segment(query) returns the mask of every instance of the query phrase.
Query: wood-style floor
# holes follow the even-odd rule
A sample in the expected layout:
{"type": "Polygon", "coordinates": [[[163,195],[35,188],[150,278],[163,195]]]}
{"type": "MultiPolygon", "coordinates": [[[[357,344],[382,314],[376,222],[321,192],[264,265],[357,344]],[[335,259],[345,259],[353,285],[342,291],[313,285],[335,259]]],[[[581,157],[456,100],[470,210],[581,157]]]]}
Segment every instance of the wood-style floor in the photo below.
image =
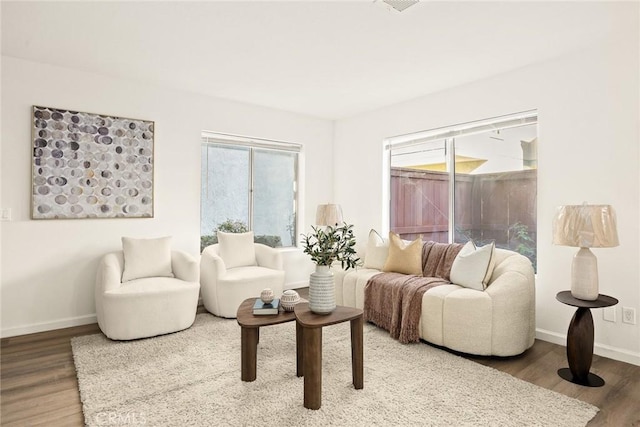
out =
{"type": "MultiPolygon", "coordinates": [[[[72,337],[100,332],[96,324],[2,339],[1,344],[0,425],[5,426],[83,426],[83,416],[70,343],[72,337]]],[[[587,426],[640,426],[640,367],[594,355],[591,371],[606,379],[605,387],[589,388],[575,385],[561,379],[556,372],[558,368],[566,366],[565,348],[551,343],[536,340],[535,345],[521,356],[506,358],[464,356],[469,359],[508,373],[516,377],[551,390],[588,402],[600,408],[598,415],[587,426]]],[[[205,311],[200,306],[198,312],[205,311]]]]}

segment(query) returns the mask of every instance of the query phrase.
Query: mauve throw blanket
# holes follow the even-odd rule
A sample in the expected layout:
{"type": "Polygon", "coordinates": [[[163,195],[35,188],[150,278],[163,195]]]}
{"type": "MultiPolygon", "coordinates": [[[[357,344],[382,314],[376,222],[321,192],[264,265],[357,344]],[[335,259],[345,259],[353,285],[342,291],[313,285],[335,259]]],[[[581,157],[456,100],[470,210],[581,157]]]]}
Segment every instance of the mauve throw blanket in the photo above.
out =
{"type": "Polygon", "coordinates": [[[422,263],[423,277],[398,273],[383,273],[373,276],[367,283],[365,287],[364,315],[365,319],[390,332],[391,336],[403,343],[416,342],[420,340],[418,327],[421,314],[422,297],[427,290],[439,285],[450,284],[449,276],[452,264],[463,245],[438,243],[429,241],[424,244],[422,250],[422,263]]]}

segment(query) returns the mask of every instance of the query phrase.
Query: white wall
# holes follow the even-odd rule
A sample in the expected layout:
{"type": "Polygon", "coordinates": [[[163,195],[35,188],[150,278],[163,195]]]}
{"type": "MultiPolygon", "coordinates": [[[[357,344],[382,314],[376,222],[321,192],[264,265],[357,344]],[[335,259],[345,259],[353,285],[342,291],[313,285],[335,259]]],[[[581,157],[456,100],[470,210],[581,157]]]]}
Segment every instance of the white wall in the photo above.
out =
{"type": "Polygon", "coordinates": [[[456,88],[336,122],[334,165],[335,202],[342,204],[346,220],[356,224],[357,240],[365,242],[369,228],[388,229],[382,198],[383,138],[532,109],[539,109],[538,179],[538,271],[536,289],[538,338],[565,345],[566,330],[575,309],[555,301],[556,292],[570,288],[570,267],[575,248],[553,246],[551,240],[552,220],[556,206],[586,202],[612,204],[618,212],[619,247],[593,250],[599,260],[600,292],[619,298],[616,323],[604,322],[601,308],[594,311],[596,353],[640,365],[640,326],[621,323],[621,306],[632,307],[640,314],[640,257],[639,146],[640,103],[638,22],[631,28],[621,28],[600,46],[593,46],[578,53],[456,88]]]}
{"type": "MultiPolygon", "coordinates": [[[[93,294],[94,277],[99,257],[104,253],[121,248],[120,236],[147,237],[172,235],[174,247],[199,256],[200,179],[200,133],[205,130],[303,143],[301,219],[300,232],[312,224],[317,204],[332,199],[332,187],[319,180],[310,178],[332,173],[332,151],[333,123],[289,113],[183,92],[10,58],[2,56],[1,208],[12,208],[13,221],[1,223],[1,325],[2,337],[81,324],[95,322],[93,294]],[[30,220],[31,169],[31,105],[39,105],[151,120],[155,121],[155,217],[150,219],[30,220]]],[[[284,251],[288,287],[300,285],[308,279],[313,264],[299,251],[284,251]]]]}
{"type": "MultiPolygon", "coordinates": [[[[382,140],[386,137],[536,108],[539,112],[538,241],[537,314],[538,337],[562,344],[573,309],[557,302],[554,294],[569,287],[571,258],[576,249],[551,245],[551,221],[557,205],[582,202],[611,203],[618,211],[620,247],[594,250],[599,260],[601,292],[619,298],[616,323],[602,322],[602,310],[594,310],[597,353],[640,364],[640,326],[621,323],[621,306],[636,308],[640,321],[640,191],[638,18],[633,28],[620,28],[607,43],[569,56],[340,121],[333,123],[278,111],[6,57],[2,57],[1,72],[0,207],[12,209],[13,221],[0,223],[1,335],[8,336],[94,321],[93,282],[98,259],[103,253],[120,248],[120,236],[174,236],[174,246],[196,255],[199,247],[200,133],[201,129],[304,143],[302,232],[313,220],[317,203],[341,202],[347,222],[354,223],[361,244],[370,228],[385,229],[382,194],[382,140]],[[156,121],[155,160],[155,219],[30,221],[30,110],[34,104],[152,120],[156,121]]],[[[311,265],[299,251],[286,253],[289,284],[306,281],[311,265]]]]}

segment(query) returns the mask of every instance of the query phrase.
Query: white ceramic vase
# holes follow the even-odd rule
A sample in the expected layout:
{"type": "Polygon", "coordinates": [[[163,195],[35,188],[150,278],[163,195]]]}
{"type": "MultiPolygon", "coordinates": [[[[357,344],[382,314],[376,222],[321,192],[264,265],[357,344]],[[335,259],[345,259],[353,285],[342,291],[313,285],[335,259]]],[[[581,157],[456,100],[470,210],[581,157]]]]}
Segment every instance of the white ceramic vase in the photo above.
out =
{"type": "Polygon", "coordinates": [[[310,275],[309,290],[309,307],[312,312],[318,314],[330,314],[336,307],[334,278],[329,266],[316,265],[316,271],[310,275]]]}

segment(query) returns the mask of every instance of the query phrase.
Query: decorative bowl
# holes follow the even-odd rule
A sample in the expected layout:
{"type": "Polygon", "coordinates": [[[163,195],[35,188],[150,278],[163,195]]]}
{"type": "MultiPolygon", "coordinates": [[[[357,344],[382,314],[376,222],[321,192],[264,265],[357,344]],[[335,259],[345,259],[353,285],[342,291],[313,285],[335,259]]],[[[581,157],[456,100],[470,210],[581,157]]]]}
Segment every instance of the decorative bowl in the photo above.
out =
{"type": "Polygon", "coordinates": [[[280,301],[280,303],[284,311],[293,311],[295,306],[300,300],[300,296],[296,291],[292,290],[287,290],[283,292],[280,301]]]}
{"type": "Polygon", "coordinates": [[[264,304],[270,304],[274,299],[274,293],[270,288],[266,288],[261,291],[260,298],[264,304]]]}

